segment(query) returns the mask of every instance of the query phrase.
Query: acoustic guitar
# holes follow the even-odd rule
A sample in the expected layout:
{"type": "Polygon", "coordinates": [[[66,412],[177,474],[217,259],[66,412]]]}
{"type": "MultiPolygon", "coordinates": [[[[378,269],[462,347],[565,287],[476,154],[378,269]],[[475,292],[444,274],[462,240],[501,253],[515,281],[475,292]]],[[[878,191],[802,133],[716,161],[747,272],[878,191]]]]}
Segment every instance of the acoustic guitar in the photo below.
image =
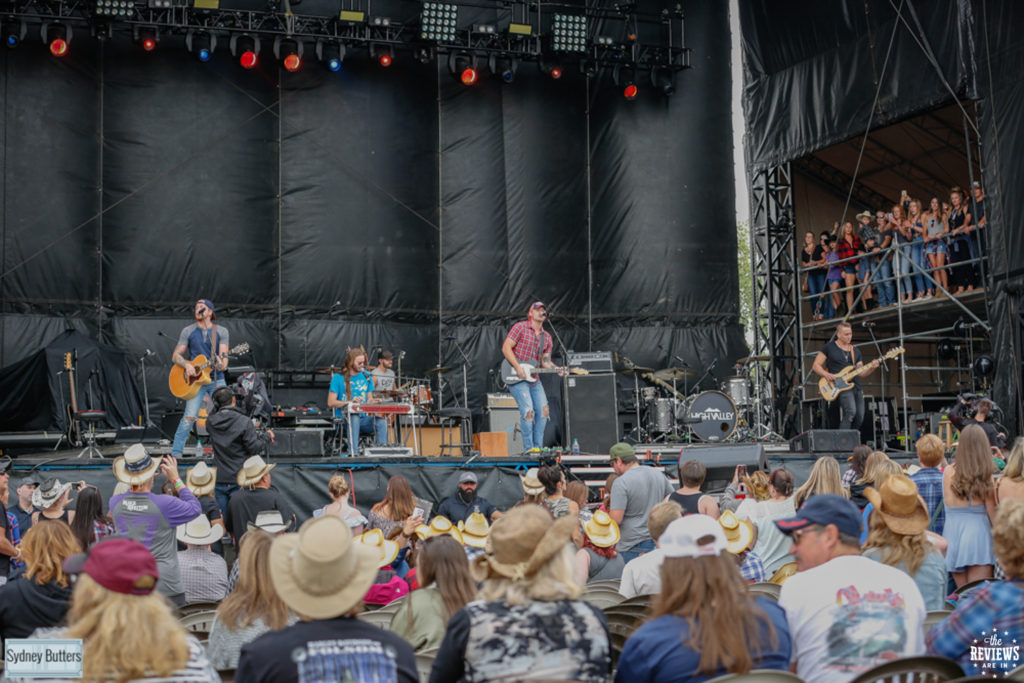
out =
{"type": "MultiPolygon", "coordinates": [[[[819,380],[818,385],[820,394],[826,401],[830,403],[836,399],[840,393],[844,392],[852,388],[854,385],[852,380],[865,368],[863,366],[859,368],[850,364],[835,374],[836,376],[835,380],[831,381],[823,377],[819,380]]],[[[888,359],[894,358],[904,353],[905,350],[903,346],[894,348],[884,354],[881,358],[888,359]]]]}
{"type": "Polygon", "coordinates": [[[526,376],[525,379],[519,377],[517,373],[507,359],[503,359],[501,367],[501,376],[507,387],[518,383],[524,381],[532,384],[539,380],[538,374],[565,372],[578,375],[588,375],[589,371],[579,368],[551,367],[552,368],[536,367],[530,364],[520,363],[526,376]]]}
{"type": "Polygon", "coordinates": [[[183,366],[175,365],[171,368],[168,379],[169,387],[173,395],[183,400],[189,400],[195,397],[203,386],[212,382],[213,365],[223,357],[230,357],[249,352],[249,343],[244,343],[230,349],[228,353],[223,356],[214,355],[212,360],[203,355],[197,356],[188,363],[198,372],[192,377],[188,377],[183,366]]]}

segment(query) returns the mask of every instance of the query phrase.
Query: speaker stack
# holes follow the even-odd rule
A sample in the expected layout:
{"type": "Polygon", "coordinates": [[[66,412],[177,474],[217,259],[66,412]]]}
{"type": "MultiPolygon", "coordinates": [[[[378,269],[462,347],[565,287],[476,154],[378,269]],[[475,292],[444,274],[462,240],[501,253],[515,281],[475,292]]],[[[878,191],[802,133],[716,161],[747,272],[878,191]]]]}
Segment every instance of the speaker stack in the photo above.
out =
{"type": "Polygon", "coordinates": [[[569,375],[563,379],[562,393],[563,398],[565,445],[570,447],[574,439],[578,440],[581,453],[607,453],[609,448],[620,439],[616,392],[616,383],[611,352],[570,353],[568,366],[588,370],[589,375],[569,375]]]}

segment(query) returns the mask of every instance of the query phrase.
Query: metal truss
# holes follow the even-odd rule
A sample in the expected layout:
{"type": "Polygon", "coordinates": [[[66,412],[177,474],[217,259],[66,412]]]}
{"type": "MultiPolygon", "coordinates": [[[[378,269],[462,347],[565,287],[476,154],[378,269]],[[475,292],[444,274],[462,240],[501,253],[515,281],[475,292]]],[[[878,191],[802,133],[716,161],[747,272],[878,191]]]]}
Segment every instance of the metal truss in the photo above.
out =
{"type": "Polygon", "coordinates": [[[765,358],[754,364],[755,398],[753,425],[760,439],[776,433],[792,436],[798,415],[801,363],[801,339],[796,306],[799,280],[797,271],[791,166],[787,163],[754,174],[750,180],[751,200],[751,222],[750,229],[753,287],[753,355],[765,358]]]}

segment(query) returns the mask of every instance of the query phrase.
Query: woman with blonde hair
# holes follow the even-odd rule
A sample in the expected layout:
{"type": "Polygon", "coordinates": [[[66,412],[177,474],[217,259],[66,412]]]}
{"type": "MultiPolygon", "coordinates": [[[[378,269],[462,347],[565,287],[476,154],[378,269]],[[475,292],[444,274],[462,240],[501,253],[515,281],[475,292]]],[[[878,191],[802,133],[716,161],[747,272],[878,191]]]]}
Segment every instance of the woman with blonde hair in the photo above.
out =
{"type": "Polygon", "coordinates": [[[942,555],[928,539],[927,530],[930,520],[926,504],[919,494],[915,483],[904,474],[893,474],[885,478],[878,488],[870,487],[865,492],[875,509],[868,522],[868,532],[862,555],[886,565],[898,568],[913,578],[921,592],[927,611],[944,609],[946,591],[946,570],[942,555]]]}
{"type": "Polygon", "coordinates": [[[373,506],[368,517],[367,529],[380,529],[386,538],[392,529],[403,524],[412,517],[416,506],[416,501],[407,478],[396,474],[389,479],[386,490],[385,498],[373,506]]]}
{"type": "Polygon", "coordinates": [[[332,502],[323,507],[313,511],[313,517],[319,517],[325,515],[332,515],[337,516],[347,523],[354,536],[363,533],[367,520],[359,510],[349,505],[348,500],[350,488],[348,479],[342,474],[334,474],[328,482],[328,492],[331,498],[332,502]]]}
{"type": "Polygon", "coordinates": [[[859,509],[863,510],[869,502],[866,498],[863,493],[866,488],[875,484],[876,471],[880,464],[886,462],[892,462],[887,454],[881,451],[873,451],[868,454],[863,466],[863,474],[851,484],[849,490],[850,492],[849,496],[850,500],[856,504],[859,509]]]}
{"type": "Polygon", "coordinates": [[[953,462],[943,473],[943,497],[946,516],[944,534],[950,544],[946,557],[946,565],[958,587],[975,580],[993,577],[994,555],[993,557],[990,520],[995,512],[995,487],[993,479],[995,468],[987,435],[978,425],[969,425],[961,431],[953,462]]]}
{"type": "Polygon", "coordinates": [[[420,543],[417,555],[417,580],[420,587],[410,593],[392,617],[390,630],[409,642],[416,651],[435,648],[440,645],[452,616],[475,598],[476,590],[464,549],[454,538],[448,535],[439,535],[428,538],[420,543]]]}
{"type": "Polygon", "coordinates": [[[997,506],[1006,500],[1013,499],[1024,500],[1024,438],[1018,438],[1014,443],[1007,458],[1005,466],[996,482],[995,499],[997,506]]]}
{"type": "Polygon", "coordinates": [[[207,649],[212,664],[219,669],[237,667],[240,651],[242,647],[267,631],[278,630],[297,620],[274,590],[270,575],[269,551],[274,537],[265,531],[258,529],[252,529],[244,534],[241,540],[239,558],[240,570],[238,582],[235,588],[219,605],[210,633],[207,649]]]}
{"type": "Polygon", "coordinates": [[[81,547],[68,525],[58,520],[42,520],[31,526],[19,546],[25,566],[24,575],[0,587],[0,635],[3,639],[28,637],[36,628],[55,626],[63,622],[69,607],[71,595],[71,586],[69,578],[62,565],[65,559],[81,551],[81,547]]]}
{"type": "Polygon", "coordinates": [[[795,507],[799,509],[805,501],[813,495],[822,494],[834,494],[849,498],[849,492],[842,484],[838,462],[833,457],[825,456],[817,459],[806,482],[795,491],[794,498],[795,507]]]}
{"type": "Polygon", "coordinates": [[[703,680],[730,673],[745,674],[754,669],[788,670],[792,643],[784,611],[773,600],[747,592],[735,560],[727,550],[728,542],[720,523],[704,515],[691,515],[673,521],[661,536],[659,546],[664,558],[661,568],[661,592],[654,598],[651,619],[633,633],[626,642],[619,660],[615,681],[629,683],[703,680]]]}
{"type": "Polygon", "coordinates": [[[796,564],[793,557],[789,552],[792,544],[788,536],[782,533],[774,523],[775,519],[793,516],[796,510],[794,503],[794,482],[792,473],[783,468],[778,468],[769,474],[769,487],[770,497],[763,501],[748,499],[741,504],[735,513],[736,518],[749,520],[757,529],[757,538],[753,551],[762,559],[766,574],[771,582],[781,584],[796,571],[796,564]]]}
{"type": "Polygon", "coordinates": [[[579,599],[582,589],[575,580],[572,545],[568,542],[578,521],[570,515],[556,520],[541,506],[525,505],[515,508],[492,524],[484,555],[477,557],[470,568],[474,578],[484,581],[477,600],[468,604],[453,615],[433,665],[431,681],[468,681],[542,679],[605,683],[611,674],[611,649],[604,617],[599,609],[579,599]]]}

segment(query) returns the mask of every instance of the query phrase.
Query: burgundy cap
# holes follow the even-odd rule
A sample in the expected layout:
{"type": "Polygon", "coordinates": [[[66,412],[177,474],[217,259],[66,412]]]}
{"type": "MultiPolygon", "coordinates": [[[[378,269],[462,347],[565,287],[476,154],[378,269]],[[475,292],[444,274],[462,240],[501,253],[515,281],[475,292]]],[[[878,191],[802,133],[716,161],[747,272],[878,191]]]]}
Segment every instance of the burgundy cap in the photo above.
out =
{"type": "Polygon", "coordinates": [[[546,310],[546,305],[540,301],[536,301],[531,304],[530,308],[531,310],[533,309],[542,308],[546,310]]]}
{"type": "Polygon", "coordinates": [[[64,570],[71,574],[85,573],[100,585],[109,590],[124,594],[149,595],[155,588],[159,575],[155,558],[146,547],[136,540],[120,537],[106,538],[94,545],[88,553],[81,553],[68,557],[63,564],[64,570]]]}

